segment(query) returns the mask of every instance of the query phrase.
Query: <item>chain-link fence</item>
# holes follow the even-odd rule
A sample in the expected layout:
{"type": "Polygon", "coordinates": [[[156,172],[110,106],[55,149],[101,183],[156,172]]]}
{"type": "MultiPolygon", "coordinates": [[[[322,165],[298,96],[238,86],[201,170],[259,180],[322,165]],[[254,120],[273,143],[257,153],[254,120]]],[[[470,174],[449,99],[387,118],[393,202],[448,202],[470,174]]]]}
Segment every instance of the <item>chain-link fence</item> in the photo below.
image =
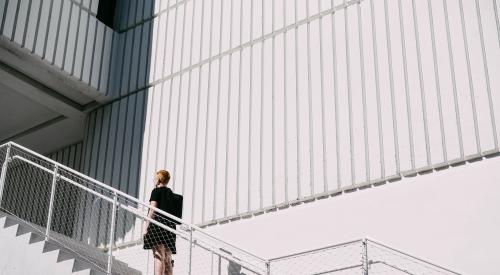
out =
{"type": "Polygon", "coordinates": [[[274,274],[363,274],[362,271],[363,267],[362,262],[363,248],[361,242],[355,241],[321,249],[285,256],[271,260],[271,273],[274,274]]]}
{"type": "Polygon", "coordinates": [[[431,275],[438,274],[459,274],[455,272],[418,258],[371,240],[366,240],[367,258],[369,274],[427,274],[431,275]]]}
{"type": "Polygon", "coordinates": [[[172,259],[175,274],[266,274],[266,261],[209,235],[198,228],[115,189],[13,143],[0,146],[0,159],[2,166],[0,181],[0,210],[19,220],[48,241],[73,252],[96,269],[109,274],[153,274],[154,265],[168,267],[172,259]],[[161,243],[175,254],[171,258],[157,250],[143,250],[144,244],[157,248],[161,243]],[[154,211],[152,218],[148,217],[148,211],[154,211]],[[142,230],[148,222],[147,231],[142,230]]]}
{"type": "Polygon", "coordinates": [[[270,260],[270,266],[271,274],[312,274],[316,275],[323,274],[358,274],[362,275],[375,274],[389,274],[393,275],[402,274],[410,275],[460,274],[455,272],[402,252],[368,239],[363,239],[344,243],[313,250],[276,258],[270,260]]]}

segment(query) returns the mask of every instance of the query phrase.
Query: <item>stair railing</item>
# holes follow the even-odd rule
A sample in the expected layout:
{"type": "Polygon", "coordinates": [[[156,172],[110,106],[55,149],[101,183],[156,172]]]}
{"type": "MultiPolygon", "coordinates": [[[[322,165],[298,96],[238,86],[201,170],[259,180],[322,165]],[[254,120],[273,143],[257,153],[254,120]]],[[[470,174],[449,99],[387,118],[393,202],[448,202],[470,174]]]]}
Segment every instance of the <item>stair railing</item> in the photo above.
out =
{"type": "Polygon", "coordinates": [[[274,258],[266,260],[240,249],[205,232],[198,227],[175,217],[116,189],[14,143],[10,142],[0,146],[0,161],[2,168],[0,175],[0,210],[15,216],[29,224],[48,239],[59,243],[83,256],[87,256],[89,261],[108,274],[135,274],[148,273],[152,270],[150,252],[142,249],[141,242],[141,231],[134,229],[146,221],[157,226],[176,238],[178,246],[183,252],[175,257],[174,269],[176,274],[241,274],[241,270],[246,274],[335,274],[348,272],[354,274],[402,273],[415,274],[438,274],[457,275],[458,273],[369,239],[363,239],[274,258]],[[116,245],[118,239],[131,231],[136,244],[123,248],[116,245]],[[153,210],[165,219],[151,219],[144,213],[148,210],[153,210]],[[180,228],[167,226],[167,221],[179,223],[180,228]],[[86,253],[85,250],[95,245],[96,252],[86,253]],[[89,241],[88,236],[95,236],[95,240],[89,241]],[[133,224],[134,226],[124,227],[123,224],[133,224]]]}
{"type": "MultiPolygon", "coordinates": [[[[108,257],[104,260],[102,255],[94,255],[94,262],[102,262],[99,266],[109,274],[114,273],[114,261],[124,251],[116,251],[117,230],[117,220],[121,221],[132,218],[137,226],[146,221],[173,234],[180,241],[187,244],[188,255],[185,261],[186,274],[195,273],[214,265],[212,260],[208,261],[208,256],[217,255],[220,259],[224,259],[228,266],[234,263],[255,274],[267,274],[267,261],[259,257],[217,238],[198,227],[137,199],[132,196],[72,169],[13,142],[9,142],[0,146],[0,159],[2,166],[0,177],[0,209],[43,228],[46,240],[56,240],[65,242],[70,246],[76,246],[73,241],[80,241],[82,245],[89,243],[94,227],[97,235],[96,244],[104,245],[108,257]],[[11,195],[28,190],[39,183],[39,198],[35,198],[31,203],[41,205],[27,205],[21,202],[22,198],[11,195]],[[150,219],[147,215],[147,210],[152,210],[156,215],[180,225],[180,229],[167,226],[165,222],[158,222],[158,219],[150,219]],[[43,212],[44,221],[38,221],[35,212],[46,206],[46,197],[49,197],[47,213],[43,212]],[[64,212],[69,210],[61,210],[71,203],[75,211],[74,216],[64,212]],[[78,232],[88,230],[87,240],[83,234],[78,238],[78,232]],[[98,214],[94,213],[97,203],[101,206],[98,214]],[[61,234],[61,226],[71,233],[61,234]],[[64,223],[63,218],[74,223],[70,225],[64,223]],[[117,215],[118,209],[122,209],[125,213],[117,215]],[[97,223],[91,220],[99,214],[97,223]],[[50,188],[48,181],[51,177],[50,188]],[[73,229],[68,230],[68,225],[73,229]]],[[[132,260],[134,255],[144,254],[136,246],[128,255],[132,260]]],[[[143,236],[134,236],[140,240],[143,236]]],[[[179,265],[177,259],[175,265],[179,265]]]]}

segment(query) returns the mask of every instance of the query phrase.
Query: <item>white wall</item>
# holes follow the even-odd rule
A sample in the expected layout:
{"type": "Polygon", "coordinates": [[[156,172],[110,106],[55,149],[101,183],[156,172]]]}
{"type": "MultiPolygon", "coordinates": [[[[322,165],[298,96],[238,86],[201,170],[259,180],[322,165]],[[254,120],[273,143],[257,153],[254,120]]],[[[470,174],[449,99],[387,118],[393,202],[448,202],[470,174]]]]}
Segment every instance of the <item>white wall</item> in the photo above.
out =
{"type": "MultiPolygon", "coordinates": [[[[345,10],[343,1],[297,1],[279,1],[195,0],[188,1],[155,1],[155,15],[151,30],[151,53],[147,107],[143,140],[139,199],[148,200],[153,172],[163,168],[172,171],[172,188],[185,196],[186,218],[198,223],[222,220],[313,196],[416,171],[444,162],[462,161],[488,151],[498,152],[499,94],[495,92],[500,86],[498,81],[500,53],[492,1],[479,1],[479,10],[472,0],[463,1],[463,8],[458,2],[426,1],[404,2],[375,0],[349,3],[345,10]],[[466,35],[462,31],[462,10],[466,35]],[[483,58],[482,40],[485,46],[483,58]]],[[[129,64],[134,64],[140,44],[133,42],[140,33],[126,35],[135,54],[124,54],[125,74],[129,64]]],[[[137,87],[130,77],[122,87],[121,92],[137,87]]]]}
{"type": "Polygon", "coordinates": [[[319,201],[264,215],[219,226],[209,227],[208,231],[232,243],[266,258],[279,256],[367,237],[408,253],[425,259],[464,274],[498,274],[500,238],[498,232],[500,228],[500,174],[496,172],[500,166],[500,157],[448,169],[441,172],[410,178],[373,188],[319,201]]]}
{"type": "Polygon", "coordinates": [[[462,161],[481,153],[498,151],[499,93],[494,92],[500,87],[498,80],[500,53],[492,1],[483,1],[463,0],[463,9],[458,2],[420,1],[402,3],[400,12],[399,2],[378,0],[353,2],[345,10],[343,1],[297,1],[284,1],[193,0],[189,1],[126,1],[117,6],[119,41],[113,51],[114,78],[110,90],[118,99],[91,112],[87,125],[84,168],[85,173],[148,201],[154,172],[164,168],[172,172],[171,188],[185,196],[184,217],[196,223],[227,219],[240,214],[254,213],[265,208],[350,187],[424,169],[440,163],[462,161]],[[465,30],[461,27],[463,10],[465,30]],[[449,40],[447,26],[451,29],[449,40]]]}

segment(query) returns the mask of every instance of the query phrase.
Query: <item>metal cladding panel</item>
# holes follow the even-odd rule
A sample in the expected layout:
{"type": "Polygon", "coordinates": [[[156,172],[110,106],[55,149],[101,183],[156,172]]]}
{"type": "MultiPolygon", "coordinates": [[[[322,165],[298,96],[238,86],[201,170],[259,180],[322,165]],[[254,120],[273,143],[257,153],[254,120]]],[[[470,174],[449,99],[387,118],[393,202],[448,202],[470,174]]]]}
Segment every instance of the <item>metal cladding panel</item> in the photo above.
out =
{"type": "MultiPolygon", "coordinates": [[[[33,54],[42,60],[62,71],[65,76],[73,76],[105,95],[108,85],[97,85],[103,72],[108,72],[111,65],[109,61],[110,50],[108,45],[104,43],[107,33],[112,31],[102,23],[96,19],[98,0],[87,1],[82,4],[71,0],[43,0],[39,1],[25,0],[5,0],[0,3],[0,34],[20,49],[28,50],[22,54],[33,54]]],[[[108,77],[103,80],[107,81],[108,77]]]]}
{"type": "Polygon", "coordinates": [[[114,144],[112,179],[125,178],[130,182],[113,183],[144,200],[148,199],[154,172],[162,167],[172,172],[171,188],[185,196],[185,214],[196,223],[207,224],[254,215],[383,182],[426,173],[498,153],[498,127],[500,97],[494,91],[500,87],[496,77],[500,72],[496,64],[500,58],[498,16],[491,1],[462,0],[457,2],[435,1],[292,1],[191,0],[187,1],[120,1],[117,7],[117,35],[114,40],[109,93],[116,97],[115,101],[91,113],[86,148],[89,174],[104,162],[94,163],[101,151],[94,148],[107,140],[114,144]],[[110,139],[98,139],[94,132],[100,133],[103,110],[113,107],[110,139]]]}
{"type": "Polygon", "coordinates": [[[56,161],[77,171],[81,171],[81,167],[82,159],[83,142],[79,142],[74,144],[70,145],[48,154],[47,156],[55,161],[56,161]]]}

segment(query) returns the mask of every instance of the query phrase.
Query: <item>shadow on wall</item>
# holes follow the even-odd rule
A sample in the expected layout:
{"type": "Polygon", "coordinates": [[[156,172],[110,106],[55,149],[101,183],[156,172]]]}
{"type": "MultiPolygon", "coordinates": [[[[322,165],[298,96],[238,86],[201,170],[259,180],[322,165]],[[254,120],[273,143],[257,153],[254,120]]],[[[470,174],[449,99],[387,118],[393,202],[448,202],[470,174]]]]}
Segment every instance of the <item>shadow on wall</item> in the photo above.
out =
{"type": "MultiPolygon", "coordinates": [[[[50,197],[52,174],[36,168],[22,161],[14,159],[9,164],[9,169],[6,175],[1,204],[1,209],[30,223],[39,226],[46,227],[50,197]]],[[[71,209],[65,212],[63,219],[67,219],[74,216],[65,214],[74,213],[75,209],[71,209]]],[[[2,158],[5,158],[5,154],[3,154],[2,158]]],[[[66,231],[66,234],[71,233],[66,231]]]]}
{"type": "MultiPolygon", "coordinates": [[[[55,167],[52,163],[43,160],[37,157],[20,150],[12,148],[10,154],[28,159],[48,170],[45,170],[16,158],[11,157],[6,174],[5,182],[1,204],[2,211],[6,211],[32,224],[37,229],[43,231],[47,224],[52,183],[53,185],[53,174],[47,171],[53,171],[55,167]]],[[[79,199],[83,193],[81,189],[73,185],[58,178],[55,187],[53,211],[51,227],[52,231],[68,236],[72,236],[73,232],[73,225],[79,199]]],[[[69,146],[54,153],[49,155],[48,157],[73,169],[79,170],[82,147],[81,142],[69,146]]],[[[7,145],[0,150],[0,163],[4,163],[7,145]]],[[[59,175],[67,174],[65,171],[59,170],[59,175]]]]}
{"type": "MultiPolygon", "coordinates": [[[[91,111],[88,115],[86,125],[81,170],[85,174],[137,198],[139,190],[139,178],[141,163],[141,155],[147,107],[148,89],[151,61],[153,26],[155,0],[131,1],[117,1],[114,20],[115,40],[119,43],[114,43],[111,60],[111,77],[107,92],[113,96],[111,101],[91,111]]],[[[95,201],[91,195],[85,195],[80,198],[79,209],[87,214],[79,213],[74,232],[76,239],[85,240],[91,235],[90,243],[97,246],[108,244],[106,240],[110,224],[110,204],[101,200],[95,201]]],[[[130,241],[139,233],[134,231],[135,217],[129,214],[119,210],[117,215],[116,244],[130,241]]],[[[126,204],[130,202],[120,202],[126,204]]]]}
{"type": "MultiPolygon", "coordinates": [[[[110,101],[90,111],[86,119],[84,142],[70,146],[48,155],[52,159],[137,198],[139,191],[139,178],[141,162],[141,154],[146,113],[146,105],[149,91],[151,59],[154,18],[155,0],[143,0],[139,1],[116,1],[114,16],[109,78],[105,93],[111,97],[110,101]],[[68,150],[73,157],[67,157],[68,150]]],[[[53,231],[96,246],[104,246],[108,244],[109,231],[111,218],[111,204],[102,200],[97,200],[95,196],[59,179],[55,194],[53,231]]],[[[27,221],[40,226],[46,226],[52,179],[52,174],[38,171],[19,161],[13,161],[10,167],[13,172],[7,175],[4,200],[1,207],[27,221]]],[[[118,244],[132,240],[135,218],[126,214],[122,211],[118,211],[115,237],[118,244]]],[[[90,183],[82,179],[76,179],[80,184],[89,187],[90,183]]],[[[109,21],[109,18],[100,17],[101,20],[109,21]]],[[[122,205],[130,202],[121,201],[122,205]]]]}

